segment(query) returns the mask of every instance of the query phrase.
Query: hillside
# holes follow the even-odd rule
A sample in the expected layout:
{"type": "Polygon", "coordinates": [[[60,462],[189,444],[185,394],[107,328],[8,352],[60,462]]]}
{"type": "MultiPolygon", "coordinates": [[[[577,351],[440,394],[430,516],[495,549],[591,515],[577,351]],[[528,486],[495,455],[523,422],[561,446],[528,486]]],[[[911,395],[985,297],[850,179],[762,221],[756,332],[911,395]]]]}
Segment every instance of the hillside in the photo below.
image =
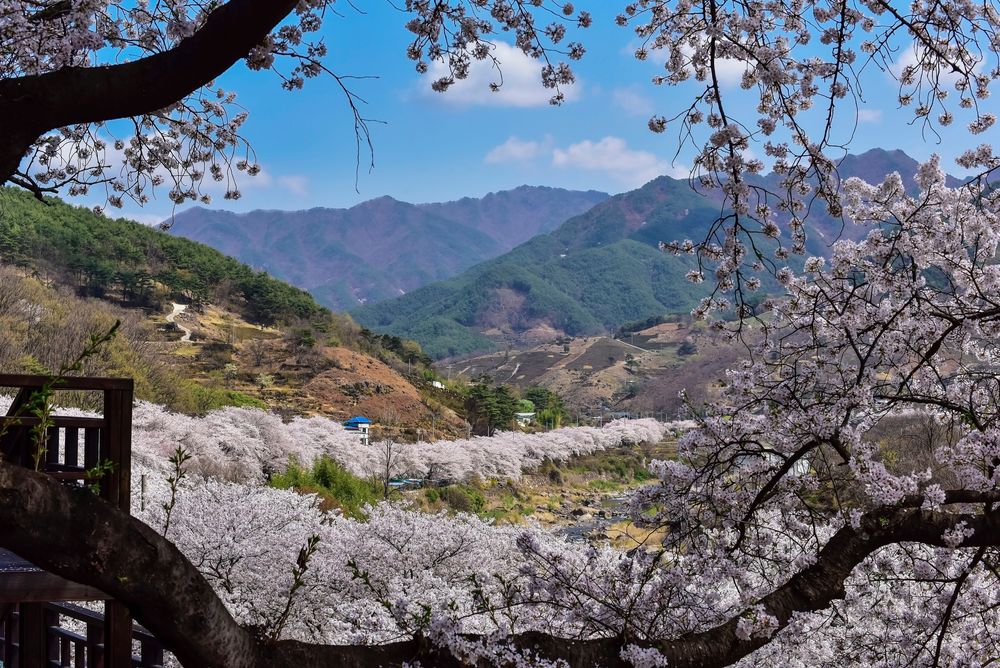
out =
{"type": "Polygon", "coordinates": [[[0,372],[45,373],[59,368],[82,350],[88,336],[123,321],[118,338],[86,363],[80,373],[92,375],[121,375],[135,378],[138,398],[164,404],[177,411],[199,414],[226,405],[266,407],[284,414],[319,414],[341,419],[363,412],[391,433],[410,439],[430,434],[455,435],[465,432],[464,422],[441,402],[449,399],[423,378],[427,359],[413,343],[364,331],[349,318],[328,312],[304,292],[252,269],[203,245],[123,219],[112,220],[52,199],[44,205],[19,190],[7,189],[0,192],[0,372]],[[181,331],[188,332],[190,340],[182,340],[181,331]],[[177,322],[167,322],[172,312],[177,322]]]}
{"type": "Polygon", "coordinates": [[[606,199],[608,195],[594,191],[580,192],[552,188],[523,186],[516,189],[451,202],[413,205],[384,196],[347,209],[316,208],[302,211],[257,211],[239,214],[196,207],[183,211],[170,221],[171,234],[199,241],[307,290],[326,306],[340,310],[399,296],[432,282],[451,277],[478,263],[500,255],[540,233],[549,232],[570,217],[606,199]]]}
{"type": "MultiPolygon", "coordinates": [[[[694,266],[692,258],[668,256],[656,250],[659,240],[701,239],[720,213],[719,202],[692,190],[688,182],[662,176],[633,191],[618,195],[567,221],[550,234],[536,237],[506,254],[476,266],[462,274],[392,300],[356,309],[353,313],[361,324],[419,341],[432,357],[450,357],[486,350],[539,343],[560,336],[589,336],[616,330],[625,324],[667,314],[686,314],[708,290],[707,284],[692,285],[683,276],[694,266]]],[[[847,156],[840,167],[841,178],[859,176],[875,181],[894,170],[907,175],[909,185],[918,163],[901,151],[873,150],[859,156],[847,156]]],[[[810,216],[809,252],[823,254],[830,243],[851,230],[816,207],[810,216]]],[[[775,176],[761,178],[761,185],[777,188],[775,176]]]]}
{"type": "Polygon", "coordinates": [[[271,324],[321,316],[326,311],[306,292],[257,271],[205,245],[169,235],[131,220],[106,218],[83,208],[67,205],[56,199],[47,199],[44,205],[20,189],[4,188],[0,190],[0,262],[27,268],[57,283],[71,285],[84,296],[101,297],[114,292],[130,306],[158,308],[167,298],[197,302],[212,302],[224,305],[253,323],[271,324]]]}
{"type": "Polygon", "coordinates": [[[515,350],[490,353],[453,360],[447,365],[451,376],[472,379],[485,375],[498,382],[521,388],[543,387],[558,394],[569,409],[569,419],[612,413],[627,413],[673,419],[683,407],[678,395],[682,388],[696,405],[711,400],[725,374],[725,369],[742,358],[746,351],[723,333],[682,316],[670,321],[637,328],[613,338],[608,336],[565,338],[515,350]]]}

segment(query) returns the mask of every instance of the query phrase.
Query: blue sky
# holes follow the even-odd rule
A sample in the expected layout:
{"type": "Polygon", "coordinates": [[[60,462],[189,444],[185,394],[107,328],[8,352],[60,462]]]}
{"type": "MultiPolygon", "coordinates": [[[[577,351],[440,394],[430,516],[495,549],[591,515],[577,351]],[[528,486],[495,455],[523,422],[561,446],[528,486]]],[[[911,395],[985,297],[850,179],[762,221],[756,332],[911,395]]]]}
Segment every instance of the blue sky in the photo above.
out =
{"type": "MultiPolygon", "coordinates": [[[[620,192],[632,189],[659,174],[685,175],[690,155],[684,153],[672,164],[677,139],[669,133],[655,136],[646,127],[652,112],[670,115],[689,99],[693,88],[654,87],[649,79],[660,71],[654,57],[643,64],[632,57],[633,33],[614,24],[616,2],[600,1],[593,4],[594,26],[571,36],[585,43],[588,55],[574,66],[579,83],[565,91],[569,100],[560,107],[551,107],[537,77],[540,66],[498,39],[497,56],[503,61],[505,84],[500,93],[491,93],[486,86],[497,77],[486,64],[444,95],[430,91],[431,76],[419,76],[404,53],[410,37],[405,28],[406,16],[386,2],[367,3],[364,15],[345,3],[323,26],[330,53],[327,63],[337,74],[378,77],[353,81],[353,91],[365,99],[364,114],[385,123],[371,123],[376,167],[370,172],[363,153],[360,175],[355,185],[355,152],[352,119],[337,84],[324,77],[307,82],[304,91],[283,92],[273,74],[248,72],[241,64],[225,75],[219,84],[238,93],[238,100],[251,114],[244,128],[264,169],[263,177],[241,179],[243,198],[234,203],[217,196],[211,207],[242,211],[258,208],[300,209],[320,206],[343,207],[384,195],[415,202],[450,200],[528,184],[620,192]]],[[[852,147],[854,153],[873,147],[902,148],[918,159],[936,151],[951,156],[956,148],[991,140],[985,135],[971,140],[959,128],[940,145],[933,138],[924,143],[918,129],[906,127],[907,112],[898,111],[892,97],[895,87],[888,75],[873,70],[868,77],[867,100],[852,147]]],[[[146,207],[126,206],[125,214],[148,223],[164,218],[172,210],[164,192],[146,207]]],[[[733,64],[729,83],[741,104],[755,105],[753,95],[738,90],[739,65],[733,64]]]]}

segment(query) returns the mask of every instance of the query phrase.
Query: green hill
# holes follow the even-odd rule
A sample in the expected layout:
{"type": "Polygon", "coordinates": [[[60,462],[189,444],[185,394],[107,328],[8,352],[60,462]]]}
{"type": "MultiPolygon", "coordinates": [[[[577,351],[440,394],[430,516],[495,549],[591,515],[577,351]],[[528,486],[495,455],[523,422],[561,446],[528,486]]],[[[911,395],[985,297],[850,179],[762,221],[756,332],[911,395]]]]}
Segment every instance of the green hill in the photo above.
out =
{"type": "MultiPolygon", "coordinates": [[[[434,399],[429,360],[413,342],[364,330],[350,318],[319,306],[309,294],[253,269],[206,246],[128,220],[107,218],[53,199],[44,203],[17,189],[0,189],[0,371],[12,373],[50,373],[77,355],[91,334],[107,332],[117,319],[122,324],[117,337],[86,360],[79,374],[133,377],[138,398],[163,404],[174,410],[199,414],[226,405],[267,407],[288,414],[321,414],[341,418],[360,413],[393,418],[412,431],[430,426],[440,434],[464,434],[464,422],[434,399]],[[187,332],[187,341],[165,315],[171,311],[187,332]],[[172,301],[190,304],[181,314],[171,307],[172,301]]],[[[88,395],[73,400],[85,406],[93,398],[88,395]]]]}
{"type": "Polygon", "coordinates": [[[0,192],[0,262],[26,268],[75,287],[81,296],[102,297],[109,292],[120,293],[129,305],[157,307],[162,300],[172,300],[219,303],[253,322],[264,324],[286,323],[320,316],[326,311],[306,292],[259,272],[205,245],[173,236],[130,220],[105,218],[83,208],[71,206],[56,199],[49,199],[43,204],[24,191],[4,187],[0,192]]]}
{"type": "MultiPolygon", "coordinates": [[[[393,300],[365,306],[353,312],[358,321],[367,326],[418,340],[428,353],[439,358],[489,350],[501,345],[541,343],[561,334],[579,336],[618,330],[624,324],[688,311],[707,293],[711,280],[697,286],[685,281],[684,274],[694,267],[693,258],[664,255],[657,250],[657,242],[687,239],[703,241],[712,224],[722,213],[718,192],[698,193],[687,182],[661,176],[636,190],[618,195],[569,220],[548,235],[538,236],[502,256],[481,264],[452,279],[435,283],[393,300]]],[[[898,171],[911,191],[918,164],[903,152],[874,149],[859,156],[847,155],[838,167],[841,179],[855,176],[877,183],[889,172],[898,171]]],[[[807,253],[825,255],[835,240],[859,234],[864,229],[846,225],[817,206],[810,213],[807,253]]],[[[780,191],[780,178],[772,173],[752,180],[765,189],[780,191]]],[[[765,290],[777,287],[774,282],[764,275],[765,290]]],[[[794,267],[802,260],[797,255],[787,261],[794,267]]]]}

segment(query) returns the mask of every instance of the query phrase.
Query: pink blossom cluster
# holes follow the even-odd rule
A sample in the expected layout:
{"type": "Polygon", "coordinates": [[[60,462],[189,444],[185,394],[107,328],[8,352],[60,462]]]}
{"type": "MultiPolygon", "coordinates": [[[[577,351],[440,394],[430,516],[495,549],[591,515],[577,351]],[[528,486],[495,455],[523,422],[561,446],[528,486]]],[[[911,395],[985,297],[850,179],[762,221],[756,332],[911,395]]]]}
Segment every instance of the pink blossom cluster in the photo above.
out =
{"type": "MultiPolygon", "coordinates": [[[[844,214],[844,193],[837,169],[857,128],[856,109],[870,103],[862,92],[884,83],[875,77],[893,77],[898,106],[912,111],[912,124],[928,134],[963,120],[968,133],[979,136],[997,121],[985,104],[1000,73],[995,65],[1000,46],[997,34],[998,9],[991,3],[917,1],[902,7],[890,2],[836,0],[744,3],[709,0],[631,0],[616,18],[619,25],[632,28],[637,41],[633,53],[639,61],[653,60],[663,67],[653,84],[683,87],[676,106],[652,117],[648,124],[653,133],[671,133],[676,144],[694,152],[691,180],[695,187],[720,193],[727,212],[690,251],[715,264],[718,294],[706,299],[694,312],[700,318],[735,305],[723,295],[738,285],[745,291],[746,275],[806,252],[806,219],[821,206],[835,218],[844,214]],[[759,178],[766,169],[781,177],[775,186],[759,178]]],[[[986,144],[963,155],[958,163],[984,173],[997,167],[992,151],[986,144]]],[[[746,307],[742,290],[735,294],[737,309],[746,307]]]]}
{"type": "MultiPolygon", "coordinates": [[[[162,465],[178,445],[192,454],[191,470],[200,474],[238,481],[260,482],[273,472],[283,470],[291,459],[308,466],[320,455],[327,455],[357,475],[365,477],[375,474],[384,466],[384,449],[377,441],[364,446],[356,433],[345,429],[339,422],[321,417],[295,418],[286,423],[272,413],[254,409],[226,408],[197,418],[169,412],[160,406],[140,402],[134,411],[133,444],[135,456],[151,466],[162,465]]],[[[568,427],[542,433],[498,432],[495,436],[394,445],[394,451],[399,453],[396,473],[440,479],[464,480],[474,476],[486,479],[519,479],[523,470],[537,467],[545,460],[559,461],[605,449],[660,441],[674,429],[673,425],[649,419],[612,421],[603,427],[568,427]]]]}

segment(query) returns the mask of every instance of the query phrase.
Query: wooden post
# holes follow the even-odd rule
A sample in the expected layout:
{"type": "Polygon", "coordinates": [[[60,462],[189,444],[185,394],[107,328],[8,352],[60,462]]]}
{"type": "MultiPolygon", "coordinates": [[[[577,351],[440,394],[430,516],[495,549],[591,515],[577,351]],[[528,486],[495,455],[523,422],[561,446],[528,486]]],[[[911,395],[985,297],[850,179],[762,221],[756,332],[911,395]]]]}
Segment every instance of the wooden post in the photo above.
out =
{"type": "MultiPolygon", "coordinates": [[[[102,486],[102,496],[125,512],[130,512],[131,432],[131,422],[133,390],[130,384],[126,390],[104,390],[104,411],[106,426],[102,431],[102,457],[107,457],[116,464],[115,470],[110,473],[102,486]]],[[[105,659],[103,668],[132,668],[132,617],[127,607],[118,601],[105,601],[105,627],[104,631],[105,659]]]]}
{"type": "Polygon", "coordinates": [[[86,664],[88,668],[100,668],[104,665],[103,642],[103,628],[101,624],[97,622],[88,622],[86,634],[86,664]]]}
{"type": "Polygon", "coordinates": [[[104,657],[103,668],[132,668],[132,620],[128,608],[118,601],[110,600],[105,602],[104,635],[104,657]]]}
{"type": "Polygon", "coordinates": [[[25,603],[20,605],[19,616],[20,637],[19,641],[20,657],[19,668],[47,668],[48,650],[43,605],[38,603],[25,603]]]}
{"type": "Polygon", "coordinates": [[[55,634],[50,633],[50,629],[59,626],[59,613],[53,610],[43,608],[42,613],[44,640],[44,651],[43,655],[47,667],[54,660],[58,661],[60,657],[60,644],[59,639],[55,634]]]}
{"type": "Polygon", "coordinates": [[[0,661],[5,666],[14,666],[16,658],[16,649],[19,642],[19,634],[16,626],[17,614],[17,604],[9,603],[0,604],[0,661]]]}
{"type": "Polygon", "coordinates": [[[102,496],[125,512],[130,512],[131,432],[132,402],[132,389],[131,384],[126,390],[104,390],[104,404],[105,426],[101,433],[101,457],[109,459],[115,463],[115,468],[101,486],[102,496]]]}

